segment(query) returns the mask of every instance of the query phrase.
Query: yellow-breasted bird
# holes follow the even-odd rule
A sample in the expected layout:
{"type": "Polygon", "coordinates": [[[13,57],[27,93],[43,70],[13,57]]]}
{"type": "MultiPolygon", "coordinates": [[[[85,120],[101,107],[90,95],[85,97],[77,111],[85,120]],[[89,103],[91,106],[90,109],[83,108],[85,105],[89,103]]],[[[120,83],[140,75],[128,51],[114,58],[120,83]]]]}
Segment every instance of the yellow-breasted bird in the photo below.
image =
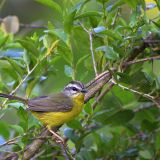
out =
{"type": "Polygon", "coordinates": [[[67,84],[64,88],[62,92],[48,96],[43,96],[32,99],[27,99],[12,95],[1,93],[0,92],[0,97],[8,98],[8,99],[12,100],[16,100],[20,101],[24,103],[28,106],[27,109],[32,112],[32,114],[46,126],[48,130],[52,133],[55,138],[62,142],[63,142],[63,139],[57,134],[53,131],[52,130],[53,127],[59,126],[69,121],[78,115],[82,110],[84,102],[84,98],[85,94],[87,91],[83,83],[82,83],[78,81],[71,81],[71,82],[67,84]]]}

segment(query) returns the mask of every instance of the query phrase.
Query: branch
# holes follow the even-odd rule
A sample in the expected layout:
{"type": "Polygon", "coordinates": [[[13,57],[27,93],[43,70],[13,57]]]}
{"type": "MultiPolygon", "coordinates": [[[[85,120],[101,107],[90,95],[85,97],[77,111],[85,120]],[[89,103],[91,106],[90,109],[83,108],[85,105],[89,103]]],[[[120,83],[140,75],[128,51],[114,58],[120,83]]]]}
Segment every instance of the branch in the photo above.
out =
{"type": "Polygon", "coordinates": [[[126,90],[139,95],[146,98],[151,100],[152,102],[155,98],[154,97],[148,94],[140,92],[136,90],[129,88],[118,83],[112,79],[111,82],[116,85],[123,89],[124,90],[126,90]]]}
{"type": "Polygon", "coordinates": [[[80,23],[81,26],[86,33],[87,31],[87,33],[89,36],[90,46],[90,50],[92,58],[93,65],[96,77],[98,76],[98,74],[95,60],[93,48],[93,40],[92,35],[93,35],[92,31],[87,30],[83,25],[83,24],[80,23]]]}
{"type": "MultiPolygon", "coordinates": [[[[42,61],[48,57],[48,55],[50,55],[54,48],[58,46],[57,45],[59,41],[57,40],[58,41],[54,41],[51,46],[52,47],[48,48],[44,56],[38,61],[37,62],[33,68],[29,71],[28,72],[28,73],[21,81],[10,94],[11,95],[15,94],[15,93],[27,79],[33,72],[42,61]]],[[[2,106],[4,106],[8,100],[7,98],[5,101],[4,99],[4,103],[3,101],[2,106]]]]}
{"type": "Polygon", "coordinates": [[[155,60],[160,59],[160,58],[159,54],[158,56],[149,57],[141,59],[131,61],[127,62],[124,63],[123,66],[126,67],[130,65],[143,62],[155,60]]]}
{"type": "Polygon", "coordinates": [[[97,98],[96,100],[92,105],[92,106],[94,110],[96,106],[102,99],[111,89],[114,85],[113,83],[109,83],[109,84],[100,94],[97,98]]]}

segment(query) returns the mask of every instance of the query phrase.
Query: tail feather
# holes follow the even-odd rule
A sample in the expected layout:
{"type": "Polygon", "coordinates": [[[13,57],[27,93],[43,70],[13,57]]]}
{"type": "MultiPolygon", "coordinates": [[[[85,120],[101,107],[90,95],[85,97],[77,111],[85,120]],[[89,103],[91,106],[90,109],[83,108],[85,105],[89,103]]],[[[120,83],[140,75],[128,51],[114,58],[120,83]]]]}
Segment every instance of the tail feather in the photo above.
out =
{"type": "Polygon", "coordinates": [[[27,103],[28,100],[24,98],[12,95],[1,93],[0,92],[0,97],[8,98],[8,99],[12,100],[16,100],[20,101],[24,103],[27,103]]]}

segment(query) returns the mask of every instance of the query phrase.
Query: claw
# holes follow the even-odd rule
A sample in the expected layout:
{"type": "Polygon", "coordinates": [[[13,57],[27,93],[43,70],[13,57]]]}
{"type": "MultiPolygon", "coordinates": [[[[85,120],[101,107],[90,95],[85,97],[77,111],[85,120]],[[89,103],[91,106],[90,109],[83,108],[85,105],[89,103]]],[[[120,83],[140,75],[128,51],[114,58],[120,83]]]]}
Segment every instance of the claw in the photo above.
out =
{"type": "Polygon", "coordinates": [[[50,129],[49,130],[52,134],[56,142],[56,143],[61,144],[65,146],[66,146],[65,141],[62,137],[50,129]]]}

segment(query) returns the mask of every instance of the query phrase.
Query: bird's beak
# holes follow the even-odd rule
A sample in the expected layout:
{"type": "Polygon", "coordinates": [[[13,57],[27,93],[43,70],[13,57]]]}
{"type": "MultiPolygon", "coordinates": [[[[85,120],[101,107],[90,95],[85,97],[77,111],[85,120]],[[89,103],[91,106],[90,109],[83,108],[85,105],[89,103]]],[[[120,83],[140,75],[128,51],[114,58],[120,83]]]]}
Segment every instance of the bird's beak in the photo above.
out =
{"type": "Polygon", "coordinates": [[[81,90],[82,93],[87,93],[88,91],[88,90],[84,88],[84,89],[81,90]]]}

